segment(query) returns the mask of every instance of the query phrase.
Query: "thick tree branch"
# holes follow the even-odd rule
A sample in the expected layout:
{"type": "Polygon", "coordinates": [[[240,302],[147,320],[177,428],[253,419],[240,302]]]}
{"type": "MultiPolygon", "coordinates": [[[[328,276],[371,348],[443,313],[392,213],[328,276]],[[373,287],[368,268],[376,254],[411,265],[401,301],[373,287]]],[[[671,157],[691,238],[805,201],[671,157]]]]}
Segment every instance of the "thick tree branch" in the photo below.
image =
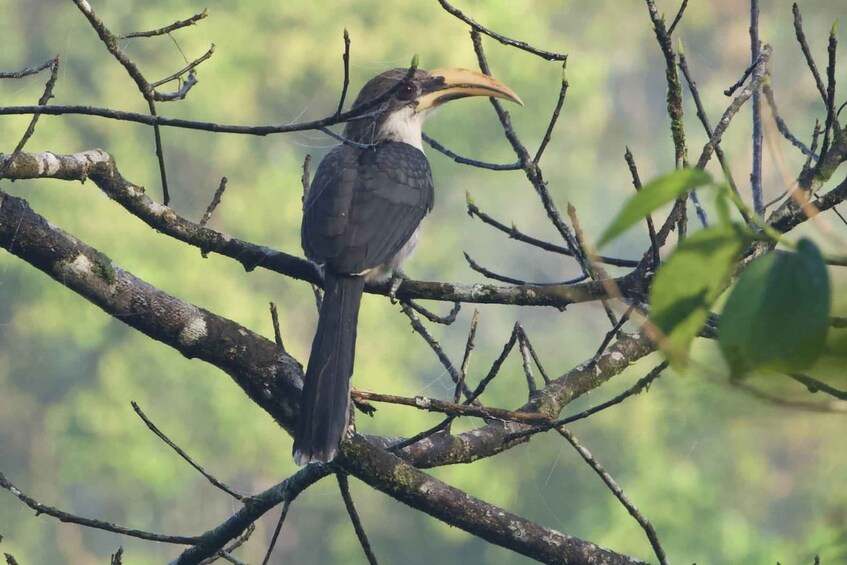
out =
{"type": "MultiPolygon", "coordinates": [[[[181,217],[171,209],[156,202],[146,196],[143,188],[123,178],[111,156],[101,150],[92,150],[72,155],[22,153],[8,168],[4,176],[15,180],[42,178],[83,181],[90,178],[105,193],[151,227],[160,232],[197,247],[207,253],[213,252],[235,259],[249,271],[261,267],[301,280],[322,285],[322,274],[312,262],[282,252],[227,236],[181,217]]],[[[537,285],[505,286],[405,280],[396,294],[400,300],[427,299],[454,302],[464,302],[543,306],[552,306],[562,309],[571,304],[607,298],[607,291],[602,282],[592,282],[555,286],[537,285]]],[[[614,280],[623,293],[638,296],[644,291],[634,276],[628,275],[614,280]]],[[[368,292],[385,295],[390,294],[390,283],[367,286],[368,292]]],[[[4,166],[9,157],[0,154],[0,167],[4,166]]]]}

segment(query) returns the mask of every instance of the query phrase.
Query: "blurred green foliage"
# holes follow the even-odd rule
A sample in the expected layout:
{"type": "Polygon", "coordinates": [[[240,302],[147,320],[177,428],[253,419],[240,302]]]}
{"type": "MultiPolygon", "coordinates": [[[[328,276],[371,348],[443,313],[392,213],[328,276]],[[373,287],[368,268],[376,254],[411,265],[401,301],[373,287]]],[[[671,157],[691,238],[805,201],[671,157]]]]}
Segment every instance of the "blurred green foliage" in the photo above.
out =
{"type": "MultiPolygon", "coordinates": [[[[222,373],[139,335],[4,251],[0,255],[0,470],[40,500],[76,513],[150,530],[193,535],[219,523],[238,506],[196,474],[146,429],[128,405],[134,399],[160,427],[215,475],[245,493],[264,489],[293,472],[289,438],[222,373]]],[[[572,428],[654,524],[674,563],[810,563],[817,552],[825,563],[847,562],[847,454],[843,415],[809,412],[762,401],[729,384],[725,368],[715,364],[715,344],[697,342],[693,354],[695,368],[683,377],[669,373],[648,392],[572,428]]],[[[283,123],[325,116],[336,106],[341,83],[342,29],[352,35],[351,94],[372,75],[420,55],[422,67],[476,65],[466,26],[441,11],[436,1],[340,1],[321,4],[299,0],[288,2],[213,2],[206,21],[168,37],[121,42],[150,79],[168,75],[214,43],[217,53],[202,66],[188,101],[159,105],[164,115],[231,123],[283,123]]],[[[596,238],[632,189],[622,152],[630,145],[645,180],[673,168],[662,61],[643,2],[551,0],[511,2],[463,0],[458,7],[504,34],[567,53],[570,87],[560,126],[541,164],[558,205],[575,204],[587,235],[596,238]]],[[[287,350],[305,362],[316,316],[310,287],[260,270],[249,274],[232,261],[209,256],[153,232],[88,184],[57,182],[4,183],[2,189],[24,197],[50,221],[108,254],[117,264],[165,290],[271,337],[268,301],[278,303],[287,350]]],[[[163,134],[174,209],[198,220],[223,175],[230,184],[210,226],[239,237],[292,252],[299,252],[300,166],[307,152],[317,161],[334,141],[315,131],[260,139],[165,129],[163,134]]],[[[551,527],[648,560],[653,556],[643,532],[565,442],[550,435],[474,465],[433,470],[433,474],[469,492],[551,527]]],[[[521,172],[497,173],[462,167],[429,150],[437,187],[437,207],[425,224],[425,239],[406,271],[418,278],[473,281],[461,250],[493,269],[533,280],[561,280],[574,274],[572,265],[500,237],[464,215],[465,190],[482,209],[539,237],[557,238],[521,172]]],[[[144,112],[143,100],[72,3],[58,0],[0,0],[0,68],[13,71],[61,53],[62,66],[53,104],[89,104],[144,112]]],[[[437,522],[355,482],[352,491],[376,553],[386,563],[517,563],[522,558],[437,522]]],[[[387,299],[367,296],[362,306],[355,382],[360,387],[407,395],[448,396],[452,389],[442,367],[387,299]]],[[[469,380],[482,378],[517,318],[524,324],[550,373],[558,374],[589,357],[608,329],[603,312],[594,304],[556,310],[483,307],[469,380]]],[[[179,549],[37,518],[7,493],[0,493],[0,551],[13,553],[21,563],[102,563],[121,544],[128,563],[162,563],[179,549]]],[[[713,121],[728,101],[720,92],[734,82],[749,62],[746,1],[692,2],[678,32],[713,121]]],[[[147,127],[85,117],[44,117],[27,149],[60,153],[100,147],[114,155],[125,177],[160,193],[151,132],[147,127]]],[[[333,481],[327,479],[294,502],[277,549],[278,562],[351,563],[364,561],[333,481]]],[[[762,5],[762,37],[774,45],[774,86],[784,118],[806,140],[823,108],[794,41],[789,0],[762,5]]],[[[527,107],[511,110],[516,129],[532,148],[544,133],[562,75],[558,66],[485,40],[494,74],[521,94],[527,107]]],[[[487,102],[477,100],[452,103],[427,125],[427,132],[462,154],[502,163],[514,159],[487,102]]],[[[91,3],[115,33],[159,27],[207,8],[200,0],[91,3]]],[[[436,416],[381,405],[377,419],[358,418],[360,429],[407,436],[438,420],[436,416]]],[[[801,1],[811,45],[823,67],[826,36],[842,0],[801,1]]],[[[780,193],[803,158],[768,131],[778,150],[765,153],[767,199],[780,193]]],[[[518,358],[511,358],[487,394],[490,405],[516,407],[525,396],[518,358]]],[[[746,179],[749,168],[749,114],[741,114],[723,141],[737,179],[746,179]]],[[[0,83],[2,105],[33,104],[47,76],[0,83]]],[[[651,357],[570,408],[583,409],[625,389],[659,360],[651,357]]],[[[456,360],[460,359],[472,307],[466,307],[454,327],[432,329],[456,360]]],[[[251,562],[259,561],[276,519],[275,513],[259,522],[256,535],[237,555],[251,562]]],[[[794,403],[818,400],[796,383],[769,380],[768,391],[794,403]]],[[[607,251],[631,258],[647,245],[646,232],[635,230],[607,251]]],[[[27,117],[2,117],[0,135],[8,153],[26,126],[27,117]]],[[[706,142],[685,95],[690,156],[706,142]]],[[[661,0],[659,8],[673,15],[678,3],[661,0]]],[[[843,365],[828,367],[844,385],[843,365]]],[[[829,244],[806,226],[799,231],[829,244]]],[[[836,290],[835,309],[847,306],[836,290]]]]}

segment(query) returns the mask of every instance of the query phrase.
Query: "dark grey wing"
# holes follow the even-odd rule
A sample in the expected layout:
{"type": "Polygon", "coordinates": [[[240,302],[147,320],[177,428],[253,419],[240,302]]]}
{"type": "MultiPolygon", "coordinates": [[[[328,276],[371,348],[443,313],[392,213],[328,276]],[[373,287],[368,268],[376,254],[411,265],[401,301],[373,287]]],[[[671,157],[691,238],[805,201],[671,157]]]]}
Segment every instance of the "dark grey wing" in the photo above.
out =
{"type": "Polygon", "coordinates": [[[415,147],[402,143],[384,142],[374,148],[362,149],[346,146],[335,147],[321,162],[304,204],[304,215],[301,235],[304,250],[309,258],[330,268],[339,273],[360,273],[388,262],[410,238],[424,217],[432,209],[434,196],[431,172],[425,155],[415,147]]]}

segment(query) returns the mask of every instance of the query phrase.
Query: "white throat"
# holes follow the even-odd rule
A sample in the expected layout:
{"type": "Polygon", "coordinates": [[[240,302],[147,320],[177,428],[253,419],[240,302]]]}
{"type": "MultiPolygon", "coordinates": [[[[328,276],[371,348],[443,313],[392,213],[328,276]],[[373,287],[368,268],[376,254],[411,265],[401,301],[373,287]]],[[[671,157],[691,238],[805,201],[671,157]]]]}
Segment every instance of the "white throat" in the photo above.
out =
{"type": "Polygon", "coordinates": [[[422,139],[422,128],[424,117],[424,113],[418,113],[412,106],[406,106],[400,110],[392,113],[386,120],[382,126],[381,137],[383,139],[405,143],[414,146],[423,152],[422,139]]]}

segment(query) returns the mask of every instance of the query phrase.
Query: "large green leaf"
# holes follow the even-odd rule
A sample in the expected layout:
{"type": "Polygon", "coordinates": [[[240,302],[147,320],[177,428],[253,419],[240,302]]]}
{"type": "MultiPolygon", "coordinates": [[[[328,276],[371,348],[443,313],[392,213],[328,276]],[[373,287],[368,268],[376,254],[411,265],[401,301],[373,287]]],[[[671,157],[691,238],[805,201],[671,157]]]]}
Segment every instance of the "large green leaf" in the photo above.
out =
{"type": "Polygon", "coordinates": [[[727,284],[742,253],[752,239],[752,235],[746,227],[731,224],[712,227],[695,233],[680,243],[668,259],[661,265],[651,286],[649,299],[651,307],[650,320],[663,335],[658,344],[673,365],[680,367],[686,364],[690,343],[699,333],[706,321],[711,308],[727,284]]]}
{"type": "Polygon", "coordinates": [[[674,200],[684,193],[711,182],[711,175],[699,169],[680,169],[655,179],[646,185],[629,200],[600,239],[598,246],[604,245],[621,234],[660,207],[674,200]]]}
{"type": "Polygon", "coordinates": [[[734,376],[738,377],[752,370],[763,369],[782,371],[798,371],[806,368],[815,362],[825,349],[830,307],[830,284],[825,263],[817,247],[810,240],[804,239],[798,243],[796,252],[777,251],[757,258],[744,270],[726,302],[719,327],[719,344],[734,376]]]}

